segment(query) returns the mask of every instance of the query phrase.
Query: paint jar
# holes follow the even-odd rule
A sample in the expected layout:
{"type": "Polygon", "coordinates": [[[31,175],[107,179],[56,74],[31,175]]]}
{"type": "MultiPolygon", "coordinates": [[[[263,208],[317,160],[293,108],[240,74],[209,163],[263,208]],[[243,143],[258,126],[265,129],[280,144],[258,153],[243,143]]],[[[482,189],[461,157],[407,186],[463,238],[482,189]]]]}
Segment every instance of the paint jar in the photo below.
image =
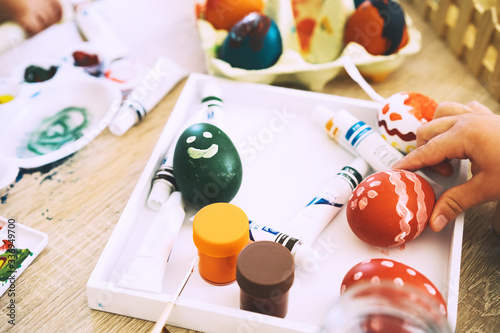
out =
{"type": "Polygon", "coordinates": [[[289,290],[293,283],[295,266],[293,257],[290,251],[283,246],[277,243],[269,241],[259,241],[248,245],[244,250],[242,250],[238,258],[236,276],[238,284],[240,288],[240,308],[244,310],[265,314],[282,318],[286,316],[288,308],[289,290]]]}
{"type": "Polygon", "coordinates": [[[370,283],[361,283],[349,288],[335,303],[327,314],[320,333],[383,333],[387,332],[396,333],[426,333],[430,332],[451,333],[452,331],[446,317],[439,308],[439,304],[421,290],[408,285],[400,286],[393,283],[381,283],[377,285],[370,283]]]}
{"type": "Polygon", "coordinates": [[[218,202],[205,206],[195,215],[193,223],[193,240],[198,250],[199,260],[198,266],[201,277],[209,283],[216,285],[226,285],[236,281],[236,263],[238,255],[242,249],[246,246],[249,241],[249,220],[245,213],[238,207],[232,204],[222,202],[218,202]]]}

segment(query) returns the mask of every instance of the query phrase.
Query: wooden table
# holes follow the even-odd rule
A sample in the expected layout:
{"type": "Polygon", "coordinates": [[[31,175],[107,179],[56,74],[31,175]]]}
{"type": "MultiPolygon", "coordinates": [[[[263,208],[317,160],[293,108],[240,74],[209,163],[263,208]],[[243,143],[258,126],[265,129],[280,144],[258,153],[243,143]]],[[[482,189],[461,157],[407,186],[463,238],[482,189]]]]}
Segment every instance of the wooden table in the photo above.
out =
{"type": "MultiPolygon", "coordinates": [[[[7,309],[8,297],[0,298],[0,331],[25,332],[148,332],[153,327],[153,323],[141,320],[89,309],[85,289],[86,283],[142,171],[183,87],[182,81],[143,122],[122,137],[115,137],[106,130],[82,150],[59,163],[34,171],[23,171],[22,178],[9,187],[0,191],[0,215],[44,232],[49,236],[48,246],[16,282],[16,326],[8,324],[7,309]]],[[[194,72],[205,72],[204,63],[195,29],[192,5],[191,1],[145,1],[136,9],[131,1],[116,2],[111,0],[97,3],[120,38],[133,48],[130,57],[151,64],[160,52],[194,72]]],[[[500,237],[491,230],[490,223],[494,209],[494,204],[485,204],[467,211],[466,215],[462,255],[457,332],[500,332],[500,237]]],[[[373,84],[374,89],[384,97],[405,90],[421,92],[439,101],[467,102],[475,99],[500,114],[500,106],[454,56],[407,4],[405,8],[422,34],[423,46],[419,53],[406,59],[402,67],[383,82],[373,84]]],[[[68,22],[49,29],[27,42],[39,45],[51,45],[37,52],[38,57],[57,53],[79,37],[72,23],[68,22]]],[[[364,99],[369,99],[355,82],[344,76],[332,80],[323,91],[326,93],[364,99]]],[[[0,56],[0,75],[6,75],[17,62],[33,56],[22,45],[0,56]]],[[[169,327],[171,332],[194,332],[185,329],[169,327]]]]}

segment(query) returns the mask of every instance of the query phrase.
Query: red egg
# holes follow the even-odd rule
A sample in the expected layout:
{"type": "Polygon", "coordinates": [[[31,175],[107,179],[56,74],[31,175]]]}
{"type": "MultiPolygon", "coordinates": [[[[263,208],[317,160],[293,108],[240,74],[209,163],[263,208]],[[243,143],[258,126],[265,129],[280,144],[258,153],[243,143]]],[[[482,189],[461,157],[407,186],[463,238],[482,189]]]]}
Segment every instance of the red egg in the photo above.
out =
{"type": "Polygon", "coordinates": [[[350,227],[354,234],[363,241],[374,246],[385,247],[391,247],[401,245],[418,237],[427,226],[435,201],[435,194],[430,184],[422,177],[412,172],[404,170],[394,170],[390,169],[370,175],[357,186],[349,199],[346,209],[346,216],[350,227]]]}
{"type": "Polygon", "coordinates": [[[384,284],[388,286],[392,284],[402,289],[397,294],[401,297],[408,297],[417,300],[419,295],[413,295],[413,291],[419,291],[424,295],[435,302],[441,314],[446,316],[447,312],[447,308],[446,303],[441,293],[429,279],[417,270],[400,262],[389,259],[376,258],[364,261],[353,266],[346,274],[341,285],[341,294],[345,293],[351,287],[364,283],[370,283],[377,286],[384,284]],[[414,288],[405,288],[407,286],[414,288]]]}
{"type": "Polygon", "coordinates": [[[401,7],[397,2],[390,0],[365,0],[349,18],[346,24],[344,39],[345,43],[355,42],[363,46],[371,55],[388,55],[394,53],[407,44],[408,37],[405,20],[404,13],[401,7]]]}
{"type": "Polygon", "coordinates": [[[416,133],[419,126],[432,120],[437,107],[437,103],[434,99],[418,93],[412,92],[400,92],[389,97],[383,107],[378,110],[377,117],[378,123],[381,134],[392,145],[405,154],[408,153],[416,148],[416,133]]]}
{"type": "Polygon", "coordinates": [[[232,0],[206,0],[205,19],[213,25],[217,29],[224,29],[229,31],[236,23],[252,12],[262,12],[264,7],[264,0],[240,0],[236,1],[232,0]]]}

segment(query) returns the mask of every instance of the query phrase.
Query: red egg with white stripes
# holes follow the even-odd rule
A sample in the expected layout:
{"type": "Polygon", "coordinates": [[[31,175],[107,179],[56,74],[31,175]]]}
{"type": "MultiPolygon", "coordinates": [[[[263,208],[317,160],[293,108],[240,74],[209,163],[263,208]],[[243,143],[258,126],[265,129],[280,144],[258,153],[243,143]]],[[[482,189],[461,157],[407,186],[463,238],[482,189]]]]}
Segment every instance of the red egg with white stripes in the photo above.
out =
{"type": "Polygon", "coordinates": [[[435,201],[435,194],[430,184],[423,178],[415,173],[405,170],[391,169],[375,173],[367,177],[356,187],[348,201],[346,209],[346,215],[349,226],[355,235],[364,242],[379,247],[392,247],[402,245],[418,237],[427,226],[435,201]]]}
{"type": "Polygon", "coordinates": [[[351,287],[364,283],[369,283],[375,286],[393,284],[397,287],[401,287],[401,292],[397,295],[407,297],[415,297],[411,293],[413,290],[418,291],[435,301],[437,309],[441,314],[446,316],[447,312],[447,308],[446,303],[442,295],[436,286],[424,275],[415,269],[400,262],[394,260],[381,258],[374,258],[359,263],[352,267],[346,274],[341,285],[341,294],[345,293],[351,287]],[[407,286],[414,288],[405,288],[407,286]]]}
{"type": "Polygon", "coordinates": [[[390,144],[405,154],[408,153],[416,148],[416,133],[419,126],[432,120],[437,106],[437,104],[434,99],[418,93],[412,92],[401,92],[388,97],[383,107],[378,110],[377,117],[380,132],[383,138],[387,140],[390,144]]]}

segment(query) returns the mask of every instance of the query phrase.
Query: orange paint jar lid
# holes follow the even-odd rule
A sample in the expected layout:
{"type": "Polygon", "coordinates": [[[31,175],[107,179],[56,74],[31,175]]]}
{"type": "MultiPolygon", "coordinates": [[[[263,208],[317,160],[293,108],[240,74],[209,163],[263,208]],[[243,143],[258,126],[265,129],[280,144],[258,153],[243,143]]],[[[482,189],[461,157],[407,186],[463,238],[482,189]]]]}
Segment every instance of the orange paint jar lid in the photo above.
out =
{"type": "Polygon", "coordinates": [[[216,257],[226,257],[234,255],[238,253],[245,247],[249,240],[249,221],[247,216],[243,210],[232,204],[220,202],[208,205],[202,208],[195,216],[193,223],[193,240],[198,250],[209,256],[216,257]]]}

